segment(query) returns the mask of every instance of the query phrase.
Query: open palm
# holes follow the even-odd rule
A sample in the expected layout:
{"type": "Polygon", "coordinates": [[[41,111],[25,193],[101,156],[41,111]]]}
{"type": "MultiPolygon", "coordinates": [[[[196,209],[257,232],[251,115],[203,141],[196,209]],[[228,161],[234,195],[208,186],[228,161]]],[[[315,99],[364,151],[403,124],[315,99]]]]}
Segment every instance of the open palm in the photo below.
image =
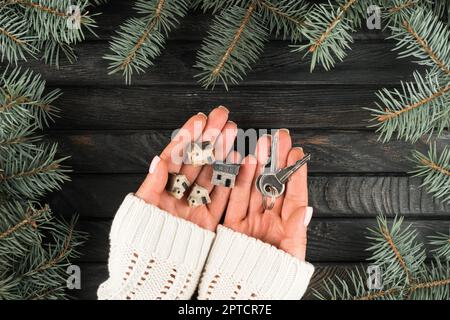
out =
{"type": "Polygon", "coordinates": [[[221,160],[238,161],[236,152],[231,152],[237,133],[237,128],[236,124],[228,120],[228,110],[222,106],[211,111],[208,117],[201,113],[190,118],[183,126],[180,134],[175,136],[160,156],[160,160],[154,172],[148,175],[139,189],[136,193],[137,196],[154,205],[176,216],[192,222],[203,228],[214,231],[227,205],[230,192],[229,188],[211,185],[212,168],[210,165],[199,167],[188,164],[179,163],[173,153],[174,149],[185,150],[186,145],[192,141],[209,141],[214,144],[216,160],[221,160]],[[177,199],[165,190],[169,173],[184,174],[191,184],[195,183],[207,189],[211,196],[211,204],[194,207],[190,207],[186,199],[188,191],[182,199],[177,199]]]}
{"type": "MultiPolygon", "coordinates": [[[[270,210],[264,210],[263,201],[261,194],[256,187],[255,181],[267,162],[270,152],[270,136],[264,136],[259,139],[256,149],[256,156],[249,156],[244,159],[235,187],[231,194],[224,224],[233,230],[261,240],[274,246],[304,261],[306,252],[307,228],[313,210],[308,207],[307,180],[307,166],[305,165],[292,175],[287,184],[286,192],[281,197],[277,198],[274,207],[270,210]]],[[[279,136],[278,163],[281,167],[293,164],[304,156],[303,150],[299,148],[293,148],[288,130],[281,130],[277,132],[279,136]]]]}

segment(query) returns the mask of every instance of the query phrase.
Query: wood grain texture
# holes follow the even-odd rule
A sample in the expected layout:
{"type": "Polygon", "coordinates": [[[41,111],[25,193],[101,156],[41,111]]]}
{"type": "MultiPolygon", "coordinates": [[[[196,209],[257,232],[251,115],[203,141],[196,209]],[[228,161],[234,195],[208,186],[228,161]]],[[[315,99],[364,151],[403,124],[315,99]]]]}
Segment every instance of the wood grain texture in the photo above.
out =
{"type": "MultiPolygon", "coordinates": [[[[81,300],[93,300],[97,299],[97,290],[99,285],[108,278],[107,264],[103,263],[79,263],[81,270],[81,290],[69,290],[68,293],[75,298],[81,300]]],[[[313,290],[320,288],[323,280],[335,275],[338,275],[345,279],[346,277],[346,273],[360,265],[358,264],[338,264],[334,263],[330,264],[323,264],[319,263],[315,265],[315,272],[310,282],[310,286],[302,299],[314,299],[313,290]]]]}
{"type": "Polygon", "coordinates": [[[220,89],[210,92],[197,87],[163,87],[153,88],[141,87],[113,88],[91,87],[68,87],[63,89],[64,93],[55,103],[61,110],[61,117],[52,126],[52,130],[63,129],[90,130],[164,129],[175,129],[193,114],[200,112],[207,112],[214,106],[225,105],[231,110],[230,118],[243,128],[276,128],[282,127],[306,129],[311,128],[323,129],[327,128],[366,129],[372,116],[364,107],[374,107],[376,86],[365,87],[337,86],[300,86],[271,89],[267,87],[241,87],[228,92],[220,89]]]}
{"type": "MultiPolygon", "coordinates": [[[[398,141],[393,141],[388,144],[383,144],[377,141],[377,136],[374,132],[362,131],[336,131],[307,130],[300,132],[291,132],[293,144],[301,146],[313,155],[309,165],[310,172],[325,172],[360,173],[379,172],[404,173],[412,170],[412,163],[407,157],[413,148],[411,144],[398,141]]],[[[91,132],[53,133],[48,136],[48,141],[55,141],[59,143],[61,154],[73,155],[67,162],[73,169],[79,173],[95,172],[100,173],[142,173],[147,172],[149,163],[153,156],[160,153],[169,140],[171,135],[169,131],[142,131],[113,131],[109,132],[95,131],[91,132]]],[[[438,145],[448,144],[450,140],[450,133],[438,141],[438,145]]],[[[426,145],[425,141],[421,141],[416,144],[418,149],[423,151],[426,145]]]]}
{"type": "MultiPolygon", "coordinates": [[[[447,215],[450,211],[450,205],[444,205],[435,200],[420,187],[421,179],[417,178],[392,176],[368,176],[364,177],[352,176],[309,176],[309,203],[314,209],[314,217],[349,217],[354,218],[375,217],[379,212],[390,216],[400,214],[410,217],[430,217],[434,218],[447,215]]],[[[144,174],[76,174],[71,177],[72,181],[64,184],[61,192],[53,193],[47,200],[51,207],[63,213],[75,212],[82,217],[112,218],[125,195],[136,190],[144,178],[144,174]]]]}
{"type": "MultiPolygon", "coordinates": [[[[394,44],[390,42],[359,41],[353,44],[344,61],[328,72],[319,67],[311,74],[310,69],[310,58],[302,59],[303,55],[298,53],[292,53],[287,42],[276,41],[267,43],[265,50],[261,57],[239,86],[230,86],[230,91],[238,90],[242,85],[306,85],[369,84],[381,86],[398,85],[400,80],[410,79],[413,72],[418,66],[410,62],[410,59],[397,59],[397,54],[392,51],[394,44]],[[393,68],[396,72],[392,73],[393,68]]],[[[35,60],[31,60],[23,65],[41,73],[50,85],[67,86],[121,86],[125,85],[124,79],[120,74],[108,75],[108,61],[101,57],[109,53],[108,43],[104,41],[97,42],[87,42],[77,48],[78,62],[74,64],[62,63],[59,70],[35,60]]],[[[193,76],[200,72],[193,67],[196,61],[196,55],[201,46],[201,42],[195,42],[179,40],[168,42],[161,55],[157,58],[153,67],[146,69],[145,73],[133,76],[132,81],[133,85],[149,86],[195,85],[200,88],[193,76]]]]}
{"type": "MultiPolygon", "coordinates": [[[[368,241],[365,236],[369,235],[367,228],[376,228],[376,222],[375,218],[363,219],[333,218],[313,218],[308,230],[308,241],[307,260],[313,262],[357,262],[364,261],[369,257],[369,253],[365,250],[368,246],[368,241]]],[[[90,236],[84,247],[83,254],[79,261],[88,262],[106,262],[108,257],[109,247],[109,242],[108,237],[112,220],[97,219],[91,220],[82,219],[79,224],[79,229],[88,232],[90,236]]],[[[419,233],[418,240],[425,243],[428,236],[433,235],[437,232],[448,232],[448,226],[450,222],[450,216],[446,219],[438,220],[425,220],[419,219],[405,220],[405,225],[410,222],[413,228],[417,228],[419,233]]]]}

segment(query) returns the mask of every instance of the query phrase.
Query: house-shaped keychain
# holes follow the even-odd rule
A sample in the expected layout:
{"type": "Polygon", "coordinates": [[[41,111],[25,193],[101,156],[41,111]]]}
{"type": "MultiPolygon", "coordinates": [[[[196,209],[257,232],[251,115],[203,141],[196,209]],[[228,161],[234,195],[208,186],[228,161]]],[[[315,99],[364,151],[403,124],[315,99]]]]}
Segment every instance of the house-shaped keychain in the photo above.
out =
{"type": "Polygon", "coordinates": [[[215,161],[214,154],[214,149],[212,143],[208,141],[204,141],[199,143],[193,142],[189,145],[186,151],[186,163],[191,164],[195,166],[201,166],[207,164],[211,164],[215,161]]]}
{"type": "Polygon", "coordinates": [[[186,190],[189,188],[190,184],[188,180],[185,175],[180,174],[176,174],[171,173],[169,176],[167,185],[166,190],[173,196],[177,199],[181,199],[183,196],[186,190]]]}
{"type": "Polygon", "coordinates": [[[229,164],[221,162],[216,161],[213,165],[213,171],[211,183],[214,185],[221,185],[227,187],[233,188],[235,184],[235,179],[238,174],[240,166],[239,164],[229,164]]]}
{"type": "Polygon", "coordinates": [[[194,207],[201,205],[210,203],[211,201],[209,195],[208,190],[202,187],[197,184],[195,184],[187,200],[188,200],[189,206],[194,207]]]}

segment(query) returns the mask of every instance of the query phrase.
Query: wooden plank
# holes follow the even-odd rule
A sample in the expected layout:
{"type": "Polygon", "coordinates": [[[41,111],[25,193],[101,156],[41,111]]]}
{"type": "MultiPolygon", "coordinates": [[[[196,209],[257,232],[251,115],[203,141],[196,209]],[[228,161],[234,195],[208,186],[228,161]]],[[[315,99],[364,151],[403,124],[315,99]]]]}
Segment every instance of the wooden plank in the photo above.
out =
{"type": "MultiPolygon", "coordinates": [[[[364,217],[372,217],[380,213],[392,216],[396,214],[400,214],[410,217],[433,217],[444,216],[450,212],[450,205],[445,205],[433,199],[424,189],[420,188],[421,179],[409,177],[389,176],[328,176],[309,176],[309,201],[314,210],[314,217],[349,217],[353,218],[364,217]]],[[[47,200],[53,211],[64,213],[76,213],[83,217],[112,218],[124,197],[127,193],[136,191],[143,179],[145,174],[74,174],[71,182],[65,183],[61,191],[53,193],[47,200]]]]}
{"type": "MultiPolygon", "coordinates": [[[[313,155],[309,164],[310,172],[325,172],[356,173],[381,172],[404,173],[412,170],[412,163],[408,157],[413,147],[411,144],[399,141],[393,141],[388,144],[383,144],[377,141],[377,134],[366,131],[333,131],[307,130],[299,132],[292,131],[293,144],[302,146],[313,155]]],[[[149,163],[153,156],[160,153],[169,140],[171,132],[151,130],[149,131],[121,131],[105,132],[101,131],[85,132],[54,132],[49,135],[48,141],[59,142],[61,154],[73,156],[67,162],[77,173],[142,173],[147,172],[149,163]]],[[[449,144],[450,134],[448,134],[438,141],[438,145],[449,144]]],[[[418,150],[423,150],[426,144],[424,140],[416,143],[418,150]]]]}
{"type": "MultiPolygon", "coordinates": [[[[363,41],[354,43],[346,59],[332,70],[328,72],[322,68],[318,68],[311,74],[309,59],[302,59],[302,54],[292,53],[287,42],[268,42],[260,60],[256,63],[240,85],[265,85],[276,86],[315,84],[313,85],[346,84],[356,85],[369,84],[380,86],[399,85],[400,80],[407,80],[418,67],[408,59],[397,59],[397,54],[392,52],[393,42],[387,42],[363,41]]],[[[102,57],[110,53],[107,41],[87,42],[77,46],[78,61],[74,64],[62,63],[59,70],[35,60],[31,60],[23,65],[41,73],[50,85],[65,86],[121,86],[125,84],[123,78],[120,74],[108,75],[108,61],[102,57]]],[[[146,86],[178,85],[182,84],[199,86],[194,78],[199,71],[194,68],[197,52],[201,45],[200,42],[182,41],[170,41],[167,45],[162,54],[155,62],[155,66],[148,68],[144,74],[132,76],[133,85],[146,86]]],[[[238,90],[239,86],[232,86],[230,91],[238,90]]]]}
{"type": "MultiPolygon", "coordinates": [[[[79,263],[81,270],[81,290],[69,290],[68,293],[75,298],[81,300],[97,300],[97,290],[99,285],[108,278],[107,264],[103,263],[79,263]]],[[[319,289],[324,279],[338,275],[342,277],[345,277],[347,271],[350,271],[360,264],[319,264],[315,264],[315,272],[312,278],[308,289],[304,296],[304,299],[314,299],[313,289],[319,289]]]]}
{"type": "MultiPolygon", "coordinates": [[[[365,261],[368,257],[368,253],[365,249],[370,245],[366,237],[368,234],[367,227],[376,228],[376,220],[372,218],[354,220],[356,219],[341,218],[331,219],[313,218],[309,228],[308,241],[307,260],[313,262],[354,262],[365,261]]],[[[84,219],[79,222],[78,229],[88,232],[90,238],[86,243],[83,249],[83,255],[79,260],[83,262],[106,262],[109,250],[109,242],[108,237],[112,220],[90,220],[84,219]]],[[[419,219],[405,220],[405,225],[411,223],[413,228],[417,228],[419,232],[418,241],[425,243],[429,241],[428,236],[434,235],[438,232],[448,232],[448,226],[450,221],[447,217],[447,220],[423,220],[419,219]]],[[[431,247],[427,244],[426,247],[431,250],[431,247]]]]}
{"type": "Polygon", "coordinates": [[[176,86],[151,88],[141,87],[114,88],[90,87],[85,88],[69,87],[63,89],[64,94],[55,103],[61,110],[61,115],[51,129],[100,130],[146,129],[165,128],[172,129],[177,127],[192,115],[201,111],[206,112],[219,104],[226,105],[231,111],[230,118],[244,128],[273,128],[282,127],[307,129],[308,128],[337,128],[356,129],[367,128],[372,117],[370,112],[362,107],[374,107],[376,87],[332,86],[300,86],[279,88],[275,91],[266,87],[241,87],[228,92],[221,89],[210,92],[197,87],[181,87],[176,86]]]}

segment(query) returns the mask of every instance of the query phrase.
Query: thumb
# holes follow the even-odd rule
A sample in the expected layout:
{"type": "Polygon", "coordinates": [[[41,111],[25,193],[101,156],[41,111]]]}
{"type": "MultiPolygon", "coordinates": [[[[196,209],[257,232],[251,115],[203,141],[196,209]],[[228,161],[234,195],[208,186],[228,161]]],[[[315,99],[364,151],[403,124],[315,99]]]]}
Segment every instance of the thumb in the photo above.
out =
{"type": "Polygon", "coordinates": [[[158,206],[160,199],[162,193],[165,189],[168,177],[168,170],[166,162],[159,157],[160,156],[155,156],[152,161],[150,165],[149,174],[148,174],[136,193],[136,196],[142,199],[146,202],[153,205],[158,206]]]}

